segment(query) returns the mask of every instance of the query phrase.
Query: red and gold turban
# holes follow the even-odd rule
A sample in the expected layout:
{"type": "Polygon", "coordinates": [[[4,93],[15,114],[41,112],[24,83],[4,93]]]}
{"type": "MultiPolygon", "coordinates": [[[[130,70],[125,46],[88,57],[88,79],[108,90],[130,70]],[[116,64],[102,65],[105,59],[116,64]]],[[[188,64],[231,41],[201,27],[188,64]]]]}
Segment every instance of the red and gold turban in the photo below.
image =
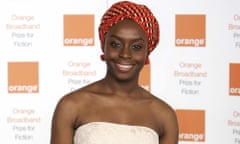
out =
{"type": "MultiPolygon", "coordinates": [[[[114,4],[106,11],[102,17],[101,22],[99,28],[99,36],[101,44],[102,51],[104,51],[104,48],[105,36],[109,29],[115,24],[125,19],[131,19],[137,23],[143,30],[146,34],[148,38],[148,55],[155,49],[159,41],[159,25],[157,20],[153,14],[147,6],[141,4],[137,4],[132,2],[126,1],[122,1],[114,4]]],[[[147,65],[149,62],[148,57],[146,63],[147,65]]],[[[101,56],[103,60],[104,58],[105,57],[101,56]]]]}

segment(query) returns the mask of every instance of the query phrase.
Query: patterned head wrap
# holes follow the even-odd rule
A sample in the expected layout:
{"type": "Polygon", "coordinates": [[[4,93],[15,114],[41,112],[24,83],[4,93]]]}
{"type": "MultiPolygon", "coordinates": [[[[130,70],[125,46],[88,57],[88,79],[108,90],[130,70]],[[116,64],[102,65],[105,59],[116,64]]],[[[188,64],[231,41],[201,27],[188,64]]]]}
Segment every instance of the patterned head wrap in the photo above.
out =
{"type": "MultiPolygon", "coordinates": [[[[143,30],[146,34],[148,38],[148,55],[155,49],[159,41],[159,25],[157,20],[153,14],[147,6],[127,1],[122,1],[114,4],[106,11],[102,17],[101,22],[99,28],[99,36],[101,44],[102,51],[104,51],[104,48],[105,36],[108,31],[112,26],[125,19],[131,19],[137,23],[143,30]]],[[[149,62],[149,59],[147,57],[146,64],[150,63],[149,62]]],[[[104,60],[104,56],[102,55],[101,57],[103,61],[104,60]]]]}

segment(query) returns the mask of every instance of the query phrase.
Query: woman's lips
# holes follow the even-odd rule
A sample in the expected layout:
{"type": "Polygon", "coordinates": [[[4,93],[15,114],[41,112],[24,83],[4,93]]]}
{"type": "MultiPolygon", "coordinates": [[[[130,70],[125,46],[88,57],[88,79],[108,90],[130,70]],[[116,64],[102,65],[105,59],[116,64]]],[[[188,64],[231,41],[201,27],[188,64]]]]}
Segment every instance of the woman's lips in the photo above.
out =
{"type": "Polygon", "coordinates": [[[118,69],[119,70],[123,72],[127,72],[131,70],[130,69],[134,66],[130,64],[116,64],[116,65],[118,69]]]}

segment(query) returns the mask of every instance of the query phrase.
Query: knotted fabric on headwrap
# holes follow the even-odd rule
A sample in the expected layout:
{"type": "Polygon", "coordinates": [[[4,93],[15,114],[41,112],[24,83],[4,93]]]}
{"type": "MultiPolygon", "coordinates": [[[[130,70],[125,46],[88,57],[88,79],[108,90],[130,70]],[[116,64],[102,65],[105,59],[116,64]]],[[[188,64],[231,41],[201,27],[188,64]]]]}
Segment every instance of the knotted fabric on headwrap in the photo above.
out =
{"type": "MultiPolygon", "coordinates": [[[[159,41],[159,25],[157,20],[153,14],[147,6],[141,4],[137,4],[132,2],[126,1],[122,1],[114,4],[106,11],[102,17],[101,22],[99,28],[99,39],[100,37],[102,51],[104,51],[104,46],[105,38],[106,34],[111,27],[116,24],[122,20],[127,19],[131,19],[137,23],[143,30],[146,34],[148,38],[148,55],[155,49],[159,41]]],[[[149,60],[147,56],[146,64],[150,63],[149,62],[149,60]]],[[[102,55],[101,57],[103,61],[104,60],[104,56],[102,55]]]]}

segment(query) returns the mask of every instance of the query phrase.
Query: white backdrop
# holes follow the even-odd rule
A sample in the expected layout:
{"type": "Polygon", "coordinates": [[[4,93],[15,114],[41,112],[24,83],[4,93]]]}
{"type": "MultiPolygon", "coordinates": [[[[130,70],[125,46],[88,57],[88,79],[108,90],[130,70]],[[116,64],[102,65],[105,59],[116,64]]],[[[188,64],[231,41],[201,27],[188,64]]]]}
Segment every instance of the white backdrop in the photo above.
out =
{"type": "MultiPolygon", "coordinates": [[[[44,0],[1,0],[0,5],[0,36],[1,40],[0,47],[0,127],[1,143],[8,144],[42,144],[49,143],[52,113],[58,100],[67,93],[103,77],[105,73],[105,64],[100,59],[101,50],[97,31],[101,16],[108,6],[117,0],[87,0],[83,1],[71,0],[50,1],[44,0]],[[79,45],[63,44],[71,38],[81,40],[79,45]],[[73,34],[75,30],[80,33],[73,34]],[[89,42],[85,46],[83,42],[89,42]]],[[[198,0],[194,1],[182,0],[171,0],[167,1],[159,0],[135,0],[135,2],[141,2],[149,6],[159,20],[160,26],[160,43],[150,56],[151,61],[149,75],[141,78],[145,86],[155,95],[169,103],[177,112],[180,128],[179,143],[230,144],[240,144],[240,11],[239,7],[240,1],[234,0],[214,0],[208,1],[198,0]],[[196,42],[200,42],[199,46],[196,42]]]]}

